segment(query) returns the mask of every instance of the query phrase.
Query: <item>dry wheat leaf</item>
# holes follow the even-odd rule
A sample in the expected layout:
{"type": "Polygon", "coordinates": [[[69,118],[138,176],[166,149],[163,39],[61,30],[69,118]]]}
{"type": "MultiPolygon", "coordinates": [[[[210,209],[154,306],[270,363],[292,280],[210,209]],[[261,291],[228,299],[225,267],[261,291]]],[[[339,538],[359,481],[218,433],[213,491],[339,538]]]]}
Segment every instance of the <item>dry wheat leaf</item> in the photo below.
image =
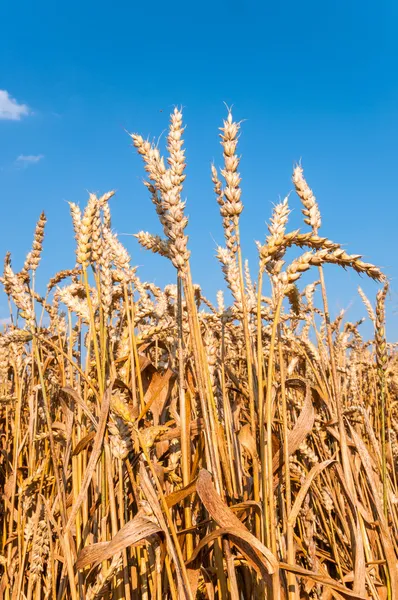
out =
{"type": "Polygon", "coordinates": [[[139,514],[120,529],[110,542],[102,542],[85,547],[81,551],[76,562],[76,569],[83,569],[88,565],[93,563],[93,568],[101,562],[110,558],[131,545],[136,545],[140,542],[143,542],[152,535],[161,532],[161,528],[153,522],[140,515],[139,514]]]}
{"type": "Polygon", "coordinates": [[[299,512],[313,480],[319,473],[335,461],[332,459],[317,464],[312,467],[300,489],[290,513],[288,520],[289,523],[293,528],[299,512]]]}
{"type": "Polygon", "coordinates": [[[154,424],[157,425],[164,406],[170,392],[170,386],[175,378],[175,373],[170,369],[168,369],[164,374],[156,371],[154,371],[144,396],[144,407],[139,417],[140,420],[145,415],[148,410],[150,410],[154,416],[154,424]]]}
{"type": "Polygon", "coordinates": [[[95,437],[92,451],[85,473],[79,494],[73,506],[67,523],[65,528],[65,532],[69,531],[73,523],[79,509],[84,499],[92,478],[96,465],[101,453],[104,435],[109,411],[112,388],[112,382],[103,396],[97,431],[95,437]]]}
{"type": "Polygon", "coordinates": [[[251,544],[251,540],[246,535],[240,531],[237,531],[236,527],[221,527],[211,532],[204,537],[195,548],[195,549],[187,564],[189,564],[194,561],[199,555],[202,549],[209,545],[216,539],[223,536],[228,536],[232,543],[234,543],[246,559],[248,563],[258,574],[262,578],[269,580],[269,575],[272,574],[265,565],[264,558],[251,544]]]}
{"type": "Polygon", "coordinates": [[[333,590],[337,591],[342,597],[348,600],[367,600],[367,596],[360,595],[347,588],[329,577],[307,570],[297,565],[291,565],[281,562],[279,564],[280,569],[290,572],[302,577],[307,578],[326,586],[333,590]]]}
{"type": "Polygon", "coordinates": [[[81,452],[86,448],[87,448],[90,443],[94,438],[96,433],[95,431],[91,431],[78,442],[73,450],[72,455],[75,456],[79,454],[81,452]]]}
{"type": "Polygon", "coordinates": [[[196,484],[197,478],[191,482],[186,486],[166,496],[165,498],[167,505],[169,508],[177,504],[196,491],[196,484]]]}
{"type": "Polygon", "coordinates": [[[398,598],[398,560],[391,539],[388,524],[384,515],[382,503],[378,495],[377,491],[379,487],[376,481],[376,476],[372,466],[372,459],[365,445],[352,426],[350,426],[350,432],[355,444],[368,480],[370,488],[376,491],[371,497],[373,503],[377,512],[382,544],[384,549],[385,557],[388,565],[392,594],[392,598],[398,598]]]}
{"type": "Polygon", "coordinates": [[[187,568],[187,574],[190,587],[193,597],[196,598],[200,575],[200,569],[199,567],[197,568],[187,568]]]}
{"type": "Polygon", "coordinates": [[[278,564],[276,559],[272,552],[261,543],[241,522],[238,518],[223,501],[216,491],[213,484],[211,474],[207,471],[202,469],[199,474],[196,485],[198,494],[210,515],[219,526],[225,528],[234,530],[234,542],[243,552],[247,553],[247,545],[261,560],[261,564],[268,574],[272,574],[278,570],[278,564]]]}
{"type": "Polygon", "coordinates": [[[77,404],[79,404],[86,415],[90,420],[95,428],[96,430],[99,424],[89,409],[84,401],[78,393],[72,388],[66,386],[61,389],[61,391],[70,396],[74,399],[77,404]]]}
{"type": "Polygon", "coordinates": [[[140,473],[141,487],[152,510],[161,528],[165,535],[167,548],[173,560],[175,566],[180,597],[188,600],[192,600],[192,594],[185,565],[180,559],[164,516],[158,499],[154,487],[142,461],[140,467],[140,473]]]}
{"type": "MultiPolygon", "coordinates": [[[[299,417],[293,428],[288,435],[288,445],[289,455],[293,454],[311,431],[313,427],[315,418],[315,413],[311,396],[310,388],[308,386],[306,393],[305,401],[299,417]]],[[[273,457],[273,472],[275,473],[284,463],[283,451],[279,450],[273,457]]]]}
{"type": "Polygon", "coordinates": [[[253,459],[258,457],[256,447],[256,443],[251,432],[251,427],[249,423],[243,425],[239,431],[238,436],[239,442],[245,449],[250,455],[253,459]]]}

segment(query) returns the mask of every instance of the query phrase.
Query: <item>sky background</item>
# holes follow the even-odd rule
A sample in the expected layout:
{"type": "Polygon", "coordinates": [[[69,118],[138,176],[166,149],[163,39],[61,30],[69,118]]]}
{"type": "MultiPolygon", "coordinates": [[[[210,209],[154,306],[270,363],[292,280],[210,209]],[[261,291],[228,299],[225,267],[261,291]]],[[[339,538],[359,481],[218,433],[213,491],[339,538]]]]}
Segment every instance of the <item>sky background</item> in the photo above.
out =
{"type": "MultiPolygon", "coordinates": [[[[348,252],[364,254],[365,259],[383,267],[391,281],[388,309],[389,340],[398,340],[397,182],[398,136],[398,4],[392,1],[276,2],[264,1],[139,2],[34,2],[3,3],[0,12],[0,178],[1,218],[0,256],[11,250],[14,267],[19,270],[30,247],[35,223],[43,208],[48,218],[42,263],[37,280],[43,291],[46,282],[57,270],[74,267],[74,242],[67,200],[85,205],[88,190],[100,194],[114,188],[118,192],[112,201],[113,227],[120,234],[131,234],[141,229],[160,234],[157,218],[142,181],[144,171],[125,129],[155,139],[167,129],[169,111],[182,104],[186,124],[187,178],[185,187],[193,274],[211,300],[223,283],[221,270],[214,256],[217,243],[223,244],[223,232],[209,174],[211,162],[223,164],[217,129],[227,113],[223,102],[233,106],[234,118],[244,120],[239,147],[244,209],[241,219],[243,250],[256,277],[257,261],[254,239],[263,240],[272,205],[292,190],[291,175],[294,163],[301,159],[308,182],[317,196],[323,220],[322,234],[343,244],[348,252]]],[[[333,315],[347,307],[347,319],[354,320],[367,314],[355,290],[360,284],[373,301],[379,285],[331,266],[325,271],[333,315]]],[[[175,281],[175,272],[165,259],[141,250],[132,236],[121,236],[143,278],[161,285],[175,281]]],[[[290,194],[291,228],[302,226],[299,198],[290,194]]],[[[0,299],[0,319],[8,315],[5,296],[0,299]]],[[[362,325],[364,335],[371,335],[370,324],[362,325]]]]}

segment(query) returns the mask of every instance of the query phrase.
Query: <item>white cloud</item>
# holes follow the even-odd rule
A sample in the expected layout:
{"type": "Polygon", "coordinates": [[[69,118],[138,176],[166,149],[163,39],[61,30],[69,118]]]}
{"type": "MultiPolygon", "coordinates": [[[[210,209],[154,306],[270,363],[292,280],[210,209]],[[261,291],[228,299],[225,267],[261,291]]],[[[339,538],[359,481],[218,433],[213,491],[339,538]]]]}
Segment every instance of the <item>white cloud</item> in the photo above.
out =
{"type": "Polygon", "coordinates": [[[28,106],[24,104],[20,104],[13,98],[9,94],[6,90],[0,90],[0,120],[20,120],[22,116],[26,116],[31,112],[28,106]]]}
{"type": "Polygon", "coordinates": [[[7,318],[0,318],[0,326],[2,326],[11,324],[11,318],[9,317],[5,317],[7,318]]]}
{"type": "Polygon", "coordinates": [[[17,157],[16,162],[18,165],[23,166],[27,166],[31,165],[36,164],[44,158],[44,155],[41,154],[37,155],[22,155],[22,154],[17,157]]]}

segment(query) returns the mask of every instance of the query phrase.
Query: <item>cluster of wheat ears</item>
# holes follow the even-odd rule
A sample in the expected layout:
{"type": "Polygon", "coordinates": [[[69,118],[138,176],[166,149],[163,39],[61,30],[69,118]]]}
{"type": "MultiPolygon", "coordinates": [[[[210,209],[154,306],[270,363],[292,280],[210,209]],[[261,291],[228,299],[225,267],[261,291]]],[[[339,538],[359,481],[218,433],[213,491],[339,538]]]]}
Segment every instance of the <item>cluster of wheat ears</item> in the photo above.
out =
{"type": "Polygon", "coordinates": [[[164,231],[164,238],[142,231],[136,236],[141,246],[171,261],[176,270],[176,282],[162,289],[139,278],[128,253],[112,229],[109,203],[114,191],[99,197],[91,193],[83,211],[73,202],[70,206],[76,241],[76,267],[58,272],[49,282],[44,298],[35,290],[35,274],[40,262],[46,219],[42,213],[36,227],[33,246],[21,271],[14,271],[8,253],[1,280],[10,305],[10,323],[0,335],[0,486],[1,494],[0,597],[6,599],[205,599],[398,599],[398,356],[386,341],[384,308],[388,285],[380,270],[320,234],[321,218],[317,202],[299,164],[293,171],[293,185],[302,204],[306,230],[288,231],[288,198],[274,207],[265,241],[258,244],[259,266],[255,284],[242,257],[240,238],[241,192],[237,148],[240,126],[229,111],[220,133],[224,164],[219,174],[213,165],[212,178],[225,234],[225,246],[216,249],[232,304],[225,307],[223,292],[218,293],[215,307],[192,281],[183,188],[185,165],[182,114],[177,108],[171,115],[165,160],[156,146],[135,133],[131,138],[147,173],[146,185],[164,231]],[[358,323],[330,320],[323,268],[325,262],[352,269],[381,283],[374,307],[360,289],[361,296],[374,327],[374,339],[363,341],[358,323]],[[314,282],[299,290],[300,276],[314,270],[314,282]],[[296,247],[296,256],[289,264],[285,253],[296,247]],[[270,297],[263,296],[266,278],[270,297]]]}

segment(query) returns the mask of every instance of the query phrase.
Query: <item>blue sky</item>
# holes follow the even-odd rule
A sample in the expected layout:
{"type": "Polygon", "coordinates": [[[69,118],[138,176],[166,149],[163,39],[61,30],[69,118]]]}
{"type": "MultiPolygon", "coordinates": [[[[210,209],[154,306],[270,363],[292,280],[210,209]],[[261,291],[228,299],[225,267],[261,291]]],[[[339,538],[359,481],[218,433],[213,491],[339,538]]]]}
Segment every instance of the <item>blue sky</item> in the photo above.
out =
{"type": "MultiPolygon", "coordinates": [[[[44,256],[38,278],[41,285],[59,269],[74,266],[74,245],[67,200],[85,204],[88,190],[102,193],[115,187],[117,195],[112,201],[114,230],[131,234],[141,229],[160,232],[154,211],[141,181],[144,171],[124,129],[156,137],[166,130],[169,113],[176,104],[184,106],[188,167],[185,191],[194,277],[212,299],[223,281],[214,255],[216,243],[223,243],[221,223],[209,175],[211,161],[222,164],[217,130],[225,114],[224,102],[234,105],[234,117],[244,120],[240,145],[244,211],[241,218],[244,250],[255,274],[257,258],[253,240],[263,240],[272,205],[291,191],[292,164],[301,159],[308,180],[319,201],[323,220],[323,234],[384,268],[392,283],[388,313],[389,339],[397,339],[398,278],[396,233],[398,212],[396,174],[398,151],[398,62],[397,5],[391,1],[277,2],[264,1],[140,2],[30,2],[23,0],[1,6],[0,67],[0,168],[1,218],[0,256],[11,250],[15,267],[19,269],[30,246],[34,224],[43,208],[48,218],[44,256]]],[[[355,289],[359,283],[372,299],[378,285],[332,267],[326,270],[332,313],[347,307],[349,320],[366,315],[355,289]]],[[[162,285],[175,279],[169,263],[140,249],[132,237],[122,237],[143,277],[162,285]]],[[[295,194],[291,194],[292,228],[301,225],[300,204],[295,194]]],[[[4,299],[0,301],[0,319],[7,309],[4,299]]]]}

